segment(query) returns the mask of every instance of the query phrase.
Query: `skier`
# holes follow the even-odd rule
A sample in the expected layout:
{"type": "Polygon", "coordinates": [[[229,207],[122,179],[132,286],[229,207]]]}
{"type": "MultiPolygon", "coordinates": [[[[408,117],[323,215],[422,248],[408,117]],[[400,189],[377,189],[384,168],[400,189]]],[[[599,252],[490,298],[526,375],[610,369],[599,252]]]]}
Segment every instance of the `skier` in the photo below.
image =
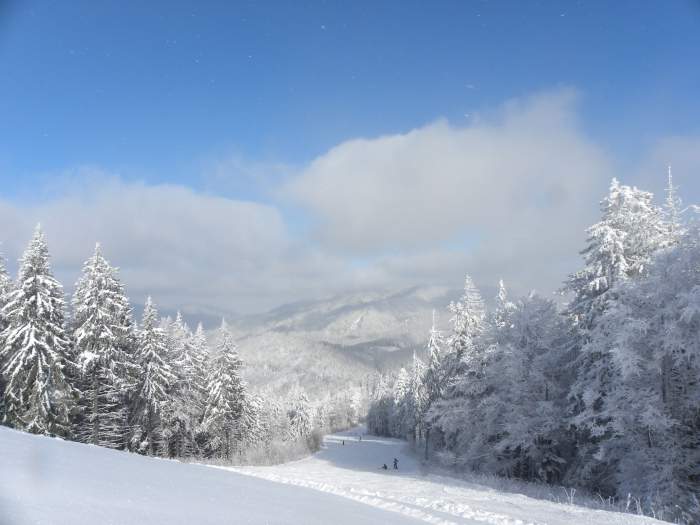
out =
{"type": "Polygon", "coordinates": [[[396,458],[394,458],[393,463],[393,468],[396,470],[398,470],[398,459],[396,458]]]}
{"type": "Polygon", "coordinates": [[[342,440],[342,444],[344,447],[344,440],[342,440]]]}
{"type": "Polygon", "coordinates": [[[381,468],[385,470],[388,470],[388,468],[386,464],[383,464],[383,466],[381,468]]]}

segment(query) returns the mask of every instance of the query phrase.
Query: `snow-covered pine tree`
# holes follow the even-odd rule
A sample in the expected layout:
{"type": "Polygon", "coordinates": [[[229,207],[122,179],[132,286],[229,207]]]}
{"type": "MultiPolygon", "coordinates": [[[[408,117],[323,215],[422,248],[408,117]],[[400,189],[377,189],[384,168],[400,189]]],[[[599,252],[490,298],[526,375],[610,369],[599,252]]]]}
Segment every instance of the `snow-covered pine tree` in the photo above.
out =
{"type": "Polygon", "coordinates": [[[452,320],[453,330],[448,342],[448,351],[443,359],[444,367],[445,387],[443,391],[443,399],[434,404],[428,419],[433,429],[438,427],[448,449],[455,451],[460,449],[459,440],[470,433],[465,432],[464,426],[475,420],[470,413],[474,408],[484,390],[483,371],[486,350],[480,340],[486,316],[483,301],[471,278],[467,276],[465,282],[465,293],[459,302],[450,304],[450,310],[453,314],[452,320]]]}
{"type": "Polygon", "coordinates": [[[209,349],[205,333],[201,321],[192,335],[189,343],[191,348],[192,367],[190,371],[191,374],[188,380],[189,384],[189,407],[191,419],[189,425],[193,432],[195,449],[193,452],[198,452],[199,446],[203,436],[200,436],[202,419],[204,415],[208,384],[208,369],[209,349]]]}
{"type": "Polygon", "coordinates": [[[430,436],[432,428],[430,417],[425,417],[428,415],[433,404],[442,398],[444,392],[447,386],[447,376],[443,361],[445,348],[445,342],[441,332],[437,327],[436,320],[436,313],[433,309],[432,318],[432,324],[427,345],[427,362],[423,379],[423,386],[425,394],[425,406],[423,411],[425,415],[423,423],[425,427],[425,446],[424,453],[427,460],[430,444],[430,436]]]}
{"type": "Polygon", "coordinates": [[[412,410],[412,405],[410,401],[410,383],[411,379],[409,374],[403,366],[399,371],[393,386],[393,401],[392,418],[390,424],[391,435],[403,437],[411,436],[414,425],[414,414],[412,410]]]}
{"type": "Polygon", "coordinates": [[[700,404],[700,288],[700,232],[696,224],[678,238],[677,243],[668,250],[660,252],[650,266],[649,274],[636,281],[629,281],[618,287],[616,304],[604,313],[592,334],[591,346],[611,355],[616,379],[600,404],[600,412],[609,422],[610,436],[600,444],[596,455],[607,464],[614,465],[613,480],[618,494],[632,493],[640,498],[647,511],[654,509],[657,516],[663,511],[663,519],[691,523],[700,519],[700,504],[692,494],[700,494],[700,422],[698,408],[700,404]]]}
{"type": "Polygon", "coordinates": [[[681,220],[682,202],[678,195],[677,188],[673,182],[671,166],[668,166],[668,173],[667,186],[665,190],[666,194],[666,198],[664,203],[663,214],[665,226],[665,233],[667,238],[665,244],[669,246],[675,245],[683,235],[685,230],[681,220]]]}
{"type": "Polygon", "coordinates": [[[459,301],[450,303],[449,309],[452,314],[452,333],[448,340],[448,351],[443,360],[446,379],[450,381],[464,373],[466,364],[472,357],[473,344],[482,329],[485,316],[485,308],[481,295],[470,276],[465,277],[464,292],[459,301]]]}
{"type": "Polygon", "coordinates": [[[76,366],[70,359],[69,344],[64,325],[64,301],[62,285],[52,276],[48,250],[42,230],[37,226],[33,238],[20,261],[20,268],[16,289],[10,293],[2,312],[7,324],[2,336],[2,373],[5,384],[5,409],[4,422],[9,425],[33,433],[67,435],[70,429],[70,414],[75,401],[73,389],[66,379],[66,369],[76,366]]]}
{"type": "Polygon", "coordinates": [[[7,320],[5,314],[2,313],[5,306],[10,299],[10,293],[14,290],[14,286],[11,277],[10,277],[6,267],[6,262],[4,256],[0,253],[0,334],[7,326],[7,320]]]}
{"type": "Polygon", "coordinates": [[[208,395],[205,405],[202,427],[208,437],[211,453],[227,459],[231,458],[234,442],[244,409],[245,391],[241,375],[242,362],[238,355],[237,348],[226,324],[223,320],[217,335],[217,340],[211,359],[208,377],[208,395]]]}
{"type": "Polygon", "coordinates": [[[12,281],[7,271],[4,256],[0,253],[0,422],[3,422],[4,410],[4,382],[2,372],[3,365],[2,358],[3,353],[2,349],[4,346],[2,339],[2,335],[8,324],[3,310],[10,298],[10,294],[14,289],[12,281]]]}
{"type": "Polygon", "coordinates": [[[324,433],[328,428],[328,398],[322,400],[314,407],[313,412],[313,427],[324,433]]]}
{"type": "Polygon", "coordinates": [[[582,330],[588,329],[594,324],[596,316],[604,311],[611,291],[617,283],[643,274],[650,259],[656,250],[663,245],[664,229],[661,210],[653,204],[653,194],[620,183],[613,178],[608,195],[601,203],[601,220],[588,229],[588,244],[581,253],[584,259],[584,268],[569,277],[561,291],[574,295],[566,308],[582,330]]]}
{"type": "Polygon", "coordinates": [[[171,400],[170,409],[166,412],[163,420],[164,438],[169,456],[180,457],[192,455],[196,449],[195,436],[197,421],[194,385],[195,366],[192,343],[193,337],[189,328],[185,322],[180,311],[178,311],[175,320],[170,322],[167,328],[168,336],[168,361],[171,365],[176,379],[172,385],[170,393],[171,400]]]}
{"type": "Polygon", "coordinates": [[[409,418],[409,422],[413,424],[413,432],[414,438],[417,443],[425,439],[425,427],[427,404],[425,385],[424,381],[426,368],[423,362],[414,350],[410,373],[409,392],[405,401],[409,405],[406,411],[409,418]]]}
{"type": "Polygon", "coordinates": [[[391,412],[393,408],[393,395],[390,387],[391,383],[387,377],[380,375],[376,384],[373,389],[370,399],[370,406],[367,417],[367,428],[370,433],[381,436],[390,436],[390,424],[391,412]]]}
{"type": "Polygon", "coordinates": [[[307,395],[303,388],[297,387],[290,395],[290,402],[287,411],[287,415],[289,419],[289,439],[293,441],[307,438],[313,429],[313,411],[307,395]]]}
{"type": "Polygon", "coordinates": [[[237,449],[239,453],[244,453],[246,449],[255,448],[263,444],[266,439],[266,424],[265,417],[263,413],[264,407],[264,403],[262,397],[252,393],[247,390],[244,385],[241,407],[242,407],[240,419],[236,427],[236,434],[234,437],[237,449]]]}
{"type": "Polygon", "coordinates": [[[130,305],[118,276],[117,269],[111,266],[102,254],[98,243],[93,254],[84,264],[82,274],[77,283],[72,301],[73,313],[71,324],[75,352],[80,368],[81,412],[76,425],[76,436],[83,442],[114,448],[123,448],[126,444],[128,429],[128,395],[135,386],[133,379],[140,373],[134,359],[134,336],[130,305]]]}
{"type": "Polygon", "coordinates": [[[573,416],[570,421],[577,430],[580,456],[574,476],[579,483],[598,485],[603,489],[613,489],[604,485],[604,480],[609,480],[616,466],[596,460],[599,444],[612,435],[611,419],[603,413],[602,403],[618,378],[612,365],[610,352],[591,340],[598,318],[616,301],[616,287],[626,281],[645,275],[651,257],[664,243],[664,227],[661,210],[653,204],[653,194],[626,186],[613,179],[608,196],[601,203],[601,220],[588,229],[588,244],[582,252],[585,264],[583,269],[569,277],[562,291],[573,294],[566,311],[578,329],[571,345],[580,352],[576,362],[577,375],[570,392],[573,416]]]}
{"type": "Polygon", "coordinates": [[[567,371],[568,359],[566,340],[569,335],[565,321],[552,301],[532,294],[514,304],[504,302],[493,314],[485,335],[490,347],[485,365],[484,376],[487,386],[472,417],[477,422],[473,427],[468,454],[478,468],[489,472],[531,480],[550,482],[559,480],[564,471],[564,421],[566,413],[566,397],[571,376],[567,371]]]}
{"type": "Polygon", "coordinates": [[[132,423],[133,431],[131,442],[133,448],[138,452],[153,455],[166,452],[164,448],[162,419],[167,419],[171,401],[170,391],[176,379],[168,359],[168,337],[159,326],[158,311],[149,296],[145,303],[142,320],[137,339],[138,351],[138,361],[141,368],[141,376],[135,397],[132,423]]]}

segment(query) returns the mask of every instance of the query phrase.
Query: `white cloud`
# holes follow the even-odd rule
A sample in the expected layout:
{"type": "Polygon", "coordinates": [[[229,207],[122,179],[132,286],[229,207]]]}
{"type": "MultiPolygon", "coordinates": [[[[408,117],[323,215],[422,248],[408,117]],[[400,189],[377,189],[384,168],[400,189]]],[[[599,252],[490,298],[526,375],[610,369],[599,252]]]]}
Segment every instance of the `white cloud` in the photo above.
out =
{"type": "Polygon", "coordinates": [[[426,253],[434,253],[436,278],[440,273],[440,262],[452,255],[452,260],[469,260],[462,269],[492,280],[505,273],[517,279],[527,279],[522,285],[552,290],[572,267],[584,237],[584,229],[596,215],[597,203],[613,172],[605,153],[583,135],[576,125],[574,91],[562,90],[507,103],[493,115],[468,127],[456,127],[442,121],[402,134],[344,142],[313,161],[300,176],[290,180],[284,192],[314,213],[318,222],[317,235],[328,248],[340,253],[363,255],[392,252],[398,255],[385,257],[381,261],[401,259],[403,268],[408,261],[424,260],[426,253]],[[461,238],[465,248],[449,251],[439,248],[446,243],[453,245],[461,238]]]}
{"type": "Polygon", "coordinates": [[[0,219],[5,227],[2,232],[3,250],[11,259],[17,259],[30,237],[35,223],[41,222],[46,233],[56,272],[68,287],[75,281],[82,263],[92,252],[96,241],[101,242],[105,253],[114,265],[120,266],[123,278],[135,302],[141,302],[146,294],[153,294],[158,302],[169,308],[183,307],[193,310],[229,311],[237,309],[246,310],[270,306],[288,291],[279,281],[296,261],[295,248],[290,240],[281,213],[272,206],[202,194],[181,186],[132,183],[92,171],[81,173],[64,183],[60,196],[28,207],[0,201],[0,219]]]}
{"type": "MultiPolygon", "coordinates": [[[[30,204],[0,200],[0,239],[3,251],[12,261],[19,257],[37,221],[43,222],[57,274],[70,290],[96,241],[100,241],[108,258],[122,269],[123,279],[134,302],[139,303],[150,293],[162,308],[214,314],[255,311],[288,302],[352,290],[397,288],[419,284],[445,284],[458,287],[467,271],[482,285],[494,284],[502,276],[517,293],[536,288],[545,293],[555,290],[568,272],[577,269],[586,227],[598,217],[597,203],[604,194],[614,170],[605,154],[579,130],[576,122],[575,93],[563,90],[509,103],[465,128],[439,121],[407,133],[343,142],[287,177],[280,205],[221,197],[242,184],[228,179],[243,176],[244,182],[263,186],[250,194],[264,194],[287,168],[281,164],[251,164],[236,156],[208,164],[212,176],[206,180],[220,195],[204,193],[183,186],[129,182],[101,171],[84,169],[52,179],[50,187],[39,189],[40,200],[30,204]],[[311,234],[300,234],[288,213],[290,200],[313,215],[311,234]]],[[[698,138],[674,138],[659,142],[632,181],[618,173],[625,182],[643,184],[644,174],[653,173],[660,185],[659,169],[673,161],[682,189],[700,190],[692,175],[700,169],[698,138]]],[[[697,202],[697,195],[683,191],[686,202],[697,202]]]]}

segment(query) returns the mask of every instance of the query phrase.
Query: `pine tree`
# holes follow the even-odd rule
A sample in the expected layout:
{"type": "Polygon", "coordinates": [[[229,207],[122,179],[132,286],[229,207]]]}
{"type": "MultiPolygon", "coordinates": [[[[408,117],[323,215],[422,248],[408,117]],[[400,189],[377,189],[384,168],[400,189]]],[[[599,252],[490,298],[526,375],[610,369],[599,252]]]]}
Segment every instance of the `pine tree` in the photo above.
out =
{"type": "Polygon", "coordinates": [[[192,452],[198,451],[202,440],[201,431],[201,425],[205,409],[205,404],[207,400],[208,376],[208,367],[209,351],[206,337],[201,321],[195,331],[191,336],[190,342],[192,367],[190,371],[191,375],[188,379],[188,392],[189,396],[188,407],[190,418],[189,425],[192,433],[194,450],[192,452]]]}
{"type": "Polygon", "coordinates": [[[670,246],[677,244],[679,240],[685,232],[681,219],[682,202],[677,193],[677,189],[673,182],[671,166],[668,166],[668,178],[666,190],[666,197],[664,205],[663,213],[666,230],[667,241],[666,244],[670,246]]]}
{"type": "Polygon", "coordinates": [[[312,422],[313,418],[312,408],[306,393],[302,388],[296,388],[294,392],[290,395],[291,400],[287,411],[287,415],[289,419],[289,439],[293,441],[306,438],[310,435],[313,428],[312,422]]]}
{"type": "Polygon", "coordinates": [[[414,352],[411,366],[409,388],[409,393],[407,396],[407,403],[409,403],[409,407],[407,411],[411,416],[410,420],[412,424],[415,442],[419,442],[426,437],[425,435],[426,425],[425,427],[427,404],[427,397],[424,380],[426,368],[424,363],[418,356],[416,352],[414,352]]]}
{"type": "Polygon", "coordinates": [[[449,310],[453,315],[451,321],[453,329],[448,342],[448,352],[444,359],[444,363],[446,368],[444,373],[448,381],[464,374],[464,368],[473,357],[473,343],[480,333],[485,315],[485,309],[482,297],[468,274],[465,279],[464,293],[461,299],[456,303],[452,302],[449,306],[449,310]]]}
{"type": "Polygon", "coordinates": [[[484,361],[486,355],[484,345],[480,344],[480,337],[482,333],[486,316],[483,301],[471,278],[467,275],[464,294],[460,302],[450,304],[450,310],[453,314],[452,322],[453,332],[448,342],[448,352],[445,357],[444,374],[446,387],[443,393],[443,399],[437,403],[429,415],[429,422],[433,428],[438,428],[443,437],[447,441],[446,446],[452,450],[460,450],[459,440],[470,433],[463,428],[474,420],[469,412],[473,409],[484,389],[483,373],[484,361]]]}
{"type": "Polygon", "coordinates": [[[507,322],[502,323],[503,315],[494,315],[487,329],[492,332],[485,335],[491,345],[485,365],[484,374],[486,387],[472,418],[478,422],[468,440],[472,444],[468,453],[478,468],[503,475],[518,477],[524,479],[552,482],[560,479],[566,459],[562,455],[567,388],[571,378],[566,371],[569,357],[565,342],[569,334],[564,321],[552,301],[533,294],[507,306],[507,322]]]}
{"type": "Polygon", "coordinates": [[[5,306],[10,299],[10,295],[14,288],[12,281],[7,271],[4,257],[0,253],[0,422],[2,422],[5,413],[4,406],[4,382],[2,373],[3,365],[2,356],[3,354],[2,349],[4,346],[2,335],[8,324],[6,316],[3,312],[5,306]]]}
{"type": "Polygon", "coordinates": [[[159,326],[158,311],[149,296],[145,303],[141,326],[138,335],[138,360],[142,371],[134,402],[132,446],[139,452],[151,455],[165,452],[163,440],[163,421],[168,419],[171,408],[170,390],[177,379],[168,361],[168,337],[159,326]]]}
{"type": "Polygon", "coordinates": [[[82,275],[77,283],[72,302],[73,306],[72,328],[75,351],[81,371],[80,379],[82,416],[76,433],[79,439],[88,443],[115,448],[125,447],[128,428],[128,393],[134,386],[131,380],[138,372],[132,353],[134,342],[130,305],[116,271],[102,255],[99,244],[97,244],[93,256],[84,263],[82,275]]]}
{"type": "Polygon", "coordinates": [[[6,266],[5,259],[0,253],[0,334],[6,328],[8,323],[5,314],[2,313],[5,306],[10,299],[10,295],[14,289],[12,281],[7,271],[6,266]]]}
{"type": "Polygon", "coordinates": [[[74,402],[74,392],[66,377],[66,369],[76,365],[70,360],[69,342],[64,329],[64,302],[62,285],[53,277],[50,266],[48,249],[41,229],[37,226],[34,236],[21,260],[17,287],[11,294],[2,312],[7,324],[2,336],[3,344],[1,360],[3,364],[2,372],[5,385],[5,408],[4,423],[33,433],[67,435],[69,431],[69,418],[74,402]]]}
{"type": "Polygon", "coordinates": [[[700,493],[700,422],[698,415],[700,399],[700,341],[697,336],[700,331],[700,232],[695,226],[682,234],[670,249],[659,253],[651,265],[649,274],[641,279],[627,282],[618,288],[616,305],[605,312],[592,335],[592,346],[611,355],[616,379],[600,404],[599,411],[608,422],[609,434],[599,444],[597,455],[605,464],[614,465],[613,477],[618,493],[632,493],[641,498],[647,508],[665,509],[664,518],[691,522],[700,518],[700,508],[691,495],[700,493]],[[694,508],[695,516],[684,516],[694,508]]]}
{"type": "Polygon", "coordinates": [[[212,452],[227,459],[231,458],[234,445],[233,441],[237,434],[244,407],[245,388],[240,375],[242,366],[233,338],[225,322],[224,320],[218,332],[218,340],[212,356],[208,378],[208,395],[205,405],[202,427],[209,437],[212,452]]]}
{"type": "Polygon", "coordinates": [[[664,229],[661,211],[652,203],[653,195],[633,187],[625,186],[613,178],[609,194],[601,203],[601,221],[589,228],[588,246],[582,251],[585,263],[583,269],[570,277],[562,290],[572,293],[573,297],[566,309],[578,329],[572,344],[579,353],[576,364],[577,376],[571,388],[572,413],[571,424],[578,430],[579,453],[583,459],[579,462],[580,470],[575,476],[586,483],[603,485],[605,480],[609,480],[616,465],[597,460],[600,444],[612,435],[611,419],[605,413],[602,404],[618,379],[610,352],[591,339],[598,320],[607,310],[615,305],[618,287],[627,281],[645,275],[652,256],[664,243],[664,229]]]}
{"type": "MultiPolygon", "coordinates": [[[[433,309],[432,320],[432,325],[427,345],[428,358],[423,381],[423,386],[425,394],[425,403],[424,414],[429,414],[430,410],[434,403],[441,399],[447,387],[447,382],[448,378],[443,361],[444,359],[445,343],[441,331],[437,328],[436,321],[436,313],[433,309]]],[[[424,416],[425,436],[425,448],[424,453],[427,460],[430,444],[430,434],[432,429],[432,425],[429,417],[424,416]]]]}
{"type": "Polygon", "coordinates": [[[169,456],[180,457],[192,454],[196,448],[195,441],[196,417],[193,413],[195,406],[193,396],[194,363],[193,358],[192,335],[179,310],[176,315],[176,319],[167,325],[168,335],[168,360],[176,377],[169,392],[171,400],[169,410],[164,414],[168,417],[163,419],[164,437],[169,456]]]}
{"type": "Polygon", "coordinates": [[[393,387],[393,402],[392,419],[390,426],[392,435],[402,437],[409,435],[412,431],[414,426],[414,414],[412,410],[412,405],[410,401],[410,375],[403,366],[399,371],[393,387]]]}
{"type": "Polygon", "coordinates": [[[390,379],[382,375],[380,375],[371,395],[370,401],[370,407],[367,417],[367,426],[370,433],[381,436],[391,436],[390,423],[393,407],[393,396],[390,379]]]}
{"type": "Polygon", "coordinates": [[[663,243],[664,230],[661,211],[653,203],[653,194],[632,187],[626,186],[613,179],[610,188],[609,194],[601,203],[601,221],[588,228],[588,244],[582,252],[585,264],[583,269],[569,277],[563,288],[564,292],[574,294],[568,306],[568,311],[583,330],[589,329],[594,324],[596,316],[604,311],[611,291],[617,283],[643,274],[652,255],[663,243]]]}
{"type": "Polygon", "coordinates": [[[244,390],[240,423],[238,426],[239,431],[237,438],[243,447],[255,447],[265,440],[265,425],[263,419],[263,401],[261,397],[244,390]]]}

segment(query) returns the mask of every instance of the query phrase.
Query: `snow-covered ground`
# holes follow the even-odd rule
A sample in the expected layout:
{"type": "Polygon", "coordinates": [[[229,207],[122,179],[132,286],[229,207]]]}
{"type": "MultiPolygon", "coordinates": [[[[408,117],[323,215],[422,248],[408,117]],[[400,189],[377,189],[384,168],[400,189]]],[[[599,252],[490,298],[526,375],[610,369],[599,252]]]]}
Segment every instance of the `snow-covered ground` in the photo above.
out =
{"type": "Polygon", "coordinates": [[[413,519],[339,497],[309,489],[279,484],[234,473],[202,466],[149,458],[97,447],[26,434],[0,427],[0,525],[128,525],[158,525],[327,524],[342,525],[398,523],[404,525],[419,523],[413,519]]]}
{"type": "Polygon", "coordinates": [[[512,525],[539,524],[562,525],[623,525],[662,524],[657,520],[554,503],[421,472],[420,463],[402,451],[406,443],[397,440],[364,436],[361,442],[356,431],[327,436],[322,451],[310,458],[275,467],[212,467],[151,458],[19,432],[0,427],[0,525],[187,524],[330,524],[334,525],[439,523],[512,525]],[[391,469],[394,457],[399,460],[399,471],[391,469]],[[380,469],[385,462],[391,470],[380,469]]]}
{"type": "Polygon", "coordinates": [[[280,483],[309,488],[357,501],[378,508],[394,512],[397,520],[400,516],[409,516],[426,522],[443,524],[542,525],[627,525],[660,524],[665,522],[639,516],[591,509],[532,498],[521,494],[505,493],[485,486],[422,472],[420,464],[415,458],[404,452],[406,443],[399,440],[366,436],[358,440],[361,429],[325,437],[324,449],[312,457],[287,464],[270,467],[229,467],[225,469],[280,483]],[[392,469],[393,458],[398,458],[399,471],[392,469]],[[390,468],[386,472],[380,468],[384,463],[390,468]]]}

